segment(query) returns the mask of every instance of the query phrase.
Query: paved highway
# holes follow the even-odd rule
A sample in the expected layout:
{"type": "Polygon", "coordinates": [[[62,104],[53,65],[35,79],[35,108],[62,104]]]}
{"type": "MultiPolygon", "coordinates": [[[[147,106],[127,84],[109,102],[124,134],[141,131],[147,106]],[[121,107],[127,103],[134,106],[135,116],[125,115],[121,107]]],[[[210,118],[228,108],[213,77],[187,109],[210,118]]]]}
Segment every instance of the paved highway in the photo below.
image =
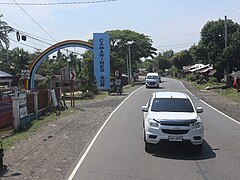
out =
{"type": "Polygon", "coordinates": [[[113,114],[95,140],[86,151],[80,160],[76,165],[68,179],[81,180],[134,180],[138,179],[147,180],[173,180],[194,179],[198,180],[229,179],[240,180],[240,125],[227,117],[216,111],[189,93],[182,85],[179,81],[167,78],[163,78],[162,88],[158,89],[147,89],[143,86],[132,94],[113,114]],[[196,106],[201,106],[205,109],[201,115],[205,128],[205,134],[202,154],[197,154],[193,152],[190,145],[182,143],[178,144],[162,143],[155,148],[154,154],[149,154],[145,152],[144,147],[142,123],[143,117],[140,106],[145,105],[150,94],[155,91],[175,91],[184,92],[190,95],[196,106]]]}

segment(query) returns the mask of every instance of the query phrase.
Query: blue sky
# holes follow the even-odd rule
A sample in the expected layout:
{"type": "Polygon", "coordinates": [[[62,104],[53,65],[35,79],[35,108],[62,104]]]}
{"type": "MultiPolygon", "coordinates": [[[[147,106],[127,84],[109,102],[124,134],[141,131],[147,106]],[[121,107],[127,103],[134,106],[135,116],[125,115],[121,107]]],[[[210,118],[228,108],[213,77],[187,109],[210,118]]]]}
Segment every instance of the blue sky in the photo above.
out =
{"type": "MultiPolygon", "coordinates": [[[[224,19],[225,14],[230,19],[240,24],[240,0],[117,0],[119,1],[92,4],[66,5],[42,6],[21,6],[24,10],[19,7],[15,5],[8,5],[0,4],[0,14],[3,14],[3,20],[13,27],[17,29],[21,32],[26,32],[38,38],[51,44],[64,40],[71,39],[78,39],[86,41],[92,38],[94,32],[103,32],[110,30],[121,29],[119,30],[129,29],[149,36],[153,41],[153,46],[161,52],[172,49],[176,52],[183,49],[187,49],[194,43],[198,44],[201,29],[207,21],[224,19]],[[34,21],[25,14],[25,10],[34,20],[34,21]],[[36,22],[47,32],[45,32],[35,23],[36,22]],[[57,40],[54,43],[53,39],[57,40]]],[[[15,32],[9,35],[12,40],[10,48],[20,47],[31,52],[36,48],[45,49],[51,45],[28,38],[26,42],[22,41],[17,44],[15,32]]],[[[94,0],[15,0],[18,3],[28,3],[71,2],[88,2],[94,0]]],[[[7,2],[14,3],[14,0],[0,0],[0,3],[5,3],[7,2]]]]}

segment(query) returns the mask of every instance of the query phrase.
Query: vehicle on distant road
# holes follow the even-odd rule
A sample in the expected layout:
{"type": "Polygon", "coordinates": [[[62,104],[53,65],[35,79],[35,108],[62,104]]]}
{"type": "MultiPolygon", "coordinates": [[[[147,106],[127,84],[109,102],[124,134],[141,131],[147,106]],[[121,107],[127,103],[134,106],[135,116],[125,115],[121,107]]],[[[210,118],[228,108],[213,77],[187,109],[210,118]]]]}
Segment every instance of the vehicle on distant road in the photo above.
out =
{"type": "Polygon", "coordinates": [[[147,153],[152,153],[153,144],[157,144],[161,141],[180,142],[185,141],[189,141],[197,152],[201,152],[202,148],[204,131],[204,127],[200,117],[199,118],[198,113],[204,112],[202,107],[195,108],[194,104],[188,95],[183,93],[175,92],[154,92],[148,101],[146,106],[142,106],[141,110],[144,112],[143,124],[144,132],[145,149],[147,153]]]}
{"type": "Polygon", "coordinates": [[[159,84],[161,83],[161,77],[157,74],[159,73],[148,73],[145,79],[146,79],[145,85],[146,83],[146,88],[150,87],[154,87],[159,88],[159,84]]]}

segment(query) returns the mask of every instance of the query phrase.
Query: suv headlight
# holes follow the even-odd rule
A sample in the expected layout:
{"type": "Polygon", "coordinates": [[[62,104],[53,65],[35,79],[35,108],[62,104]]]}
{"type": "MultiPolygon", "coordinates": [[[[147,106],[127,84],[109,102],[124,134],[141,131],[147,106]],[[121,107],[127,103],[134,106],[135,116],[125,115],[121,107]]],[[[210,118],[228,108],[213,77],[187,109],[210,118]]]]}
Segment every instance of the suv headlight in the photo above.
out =
{"type": "Polygon", "coordinates": [[[159,123],[151,118],[148,118],[148,123],[150,127],[157,128],[159,127],[159,123]]]}
{"type": "Polygon", "coordinates": [[[203,124],[199,118],[197,121],[192,124],[192,129],[197,129],[202,127],[203,125],[203,124]]]}

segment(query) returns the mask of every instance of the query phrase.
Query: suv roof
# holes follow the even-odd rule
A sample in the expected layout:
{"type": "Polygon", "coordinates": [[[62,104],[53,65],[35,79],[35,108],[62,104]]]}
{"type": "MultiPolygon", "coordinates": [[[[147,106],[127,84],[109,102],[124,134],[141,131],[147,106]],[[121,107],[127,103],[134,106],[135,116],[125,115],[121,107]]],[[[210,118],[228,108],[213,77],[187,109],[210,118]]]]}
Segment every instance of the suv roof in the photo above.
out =
{"type": "Polygon", "coordinates": [[[178,98],[185,99],[189,99],[188,95],[184,94],[186,93],[174,92],[154,92],[153,95],[155,98],[178,98]]]}
{"type": "Polygon", "coordinates": [[[158,76],[158,73],[147,73],[147,76],[158,76]]]}

